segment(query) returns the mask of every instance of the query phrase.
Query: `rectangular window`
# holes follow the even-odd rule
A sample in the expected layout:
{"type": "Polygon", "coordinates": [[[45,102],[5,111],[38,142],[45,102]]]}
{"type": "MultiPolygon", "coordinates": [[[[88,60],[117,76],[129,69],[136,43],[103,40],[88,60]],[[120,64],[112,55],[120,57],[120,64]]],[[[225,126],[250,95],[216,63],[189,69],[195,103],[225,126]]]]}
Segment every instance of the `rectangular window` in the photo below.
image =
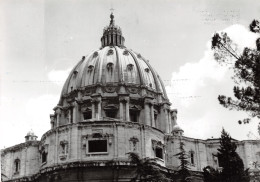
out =
{"type": "Polygon", "coordinates": [[[154,119],[155,127],[157,127],[157,115],[158,117],[157,113],[154,113],[154,119]]]}
{"type": "Polygon", "coordinates": [[[15,173],[19,173],[20,169],[20,161],[21,160],[17,159],[15,161],[15,173]]]}
{"type": "Polygon", "coordinates": [[[223,164],[224,162],[222,158],[223,157],[217,156],[218,161],[218,165],[219,167],[223,167],[223,164]]]}
{"type": "Polygon", "coordinates": [[[138,111],[131,111],[130,109],[130,121],[133,122],[138,122],[138,111]]]}
{"type": "Polygon", "coordinates": [[[73,123],[73,109],[70,109],[70,123],[73,123]]]}
{"type": "Polygon", "coordinates": [[[162,148],[156,147],[155,152],[155,156],[159,158],[163,159],[163,152],[162,148]]]}
{"type": "Polygon", "coordinates": [[[89,153],[102,152],[107,152],[107,140],[89,140],[88,143],[88,151],[89,153]]]}
{"type": "Polygon", "coordinates": [[[93,118],[92,117],[92,112],[90,111],[86,111],[88,112],[84,112],[83,115],[83,119],[86,120],[93,118]]]}
{"type": "Polygon", "coordinates": [[[116,118],[117,111],[115,110],[107,110],[106,112],[106,116],[112,118],[116,118]]]}
{"type": "Polygon", "coordinates": [[[191,162],[191,164],[194,165],[194,153],[192,151],[190,154],[191,162]]]}
{"type": "Polygon", "coordinates": [[[47,154],[44,150],[42,153],[42,163],[48,162],[47,161],[47,154]]]}

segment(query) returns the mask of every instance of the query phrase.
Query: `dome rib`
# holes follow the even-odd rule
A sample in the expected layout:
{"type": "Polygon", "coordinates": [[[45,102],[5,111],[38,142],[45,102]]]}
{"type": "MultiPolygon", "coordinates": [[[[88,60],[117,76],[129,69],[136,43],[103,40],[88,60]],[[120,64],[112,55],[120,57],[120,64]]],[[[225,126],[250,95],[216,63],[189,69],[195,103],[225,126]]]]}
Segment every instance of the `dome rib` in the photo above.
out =
{"type": "Polygon", "coordinates": [[[146,59],[142,57],[142,59],[147,65],[151,71],[152,73],[156,88],[157,92],[158,90],[162,92],[161,88],[159,86],[158,80],[156,79],[157,77],[157,75],[152,67],[146,59]]]}
{"type": "Polygon", "coordinates": [[[157,75],[158,80],[159,79],[161,87],[162,87],[163,93],[163,95],[167,100],[168,98],[164,85],[163,82],[158,74],[157,75]]]}
{"type": "Polygon", "coordinates": [[[139,54],[133,51],[126,48],[122,48],[117,46],[107,46],[103,48],[92,52],[83,60],[83,59],[73,68],[66,81],[63,88],[62,92],[62,96],[67,96],[72,90],[79,89],[83,89],[88,86],[94,86],[97,84],[101,84],[104,86],[108,84],[111,84],[115,86],[124,83],[129,86],[133,85],[134,87],[138,86],[147,88],[151,91],[158,93],[162,93],[165,99],[168,99],[163,83],[159,76],[155,70],[146,59],[139,54]]]}
{"type": "Polygon", "coordinates": [[[115,48],[117,63],[118,67],[118,79],[119,83],[123,83],[121,82],[124,81],[123,71],[122,64],[120,64],[119,56],[117,47],[116,46],[112,46],[115,48]]]}
{"type": "Polygon", "coordinates": [[[85,61],[82,59],[76,64],[78,65],[74,66],[67,79],[62,90],[62,95],[67,94],[69,91],[69,87],[71,80],[71,76],[72,78],[73,73],[77,67],[83,63],[85,61]]]}
{"type": "Polygon", "coordinates": [[[137,67],[137,71],[139,75],[140,81],[140,85],[144,85],[144,79],[143,81],[144,76],[142,71],[141,70],[139,63],[136,58],[135,56],[130,50],[126,49],[132,57],[134,60],[137,67]]]}
{"type": "MultiPolygon", "coordinates": [[[[86,73],[88,69],[91,59],[92,58],[94,53],[96,52],[94,50],[92,53],[88,55],[87,59],[85,59],[84,64],[82,67],[82,71],[81,69],[80,74],[79,76],[81,77],[80,82],[80,87],[85,87],[83,86],[89,85],[89,79],[88,81],[86,75],[88,75],[88,73],[86,73]]],[[[94,70],[96,69],[95,67],[97,66],[94,66],[94,70]]],[[[93,81],[91,82],[94,83],[94,79],[93,81]]],[[[93,79],[95,78],[93,76],[93,79]]],[[[94,75],[94,73],[92,74],[94,75]]],[[[91,75],[90,76],[91,78],[91,75]]]]}

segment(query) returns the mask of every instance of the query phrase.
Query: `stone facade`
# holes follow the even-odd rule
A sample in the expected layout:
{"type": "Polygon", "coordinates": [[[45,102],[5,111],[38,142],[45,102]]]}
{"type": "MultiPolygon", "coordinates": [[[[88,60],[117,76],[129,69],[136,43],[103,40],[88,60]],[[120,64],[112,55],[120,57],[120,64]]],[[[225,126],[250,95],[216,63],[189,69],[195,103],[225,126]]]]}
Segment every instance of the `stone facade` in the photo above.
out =
{"type": "MultiPolygon", "coordinates": [[[[54,109],[54,114],[50,114],[50,121],[51,129],[44,134],[39,142],[33,133],[29,132],[26,137],[26,142],[1,151],[2,175],[2,181],[38,181],[42,182],[51,181],[130,181],[135,167],[130,165],[128,158],[128,152],[135,152],[142,158],[155,158],[163,171],[178,169],[179,162],[175,155],[179,152],[179,144],[181,139],[185,144],[185,149],[190,154],[191,169],[194,174],[194,181],[202,181],[201,170],[208,165],[220,169],[216,155],[219,144],[218,139],[199,140],[183,136],[183,130],[177,125],[177,110],[171,109],[163,83],[157,73],[143,56],[125,47],[121,29],[114,22],[114,17],[111,13],[110,25],[105,28],[101,41],[102,47],[87,56],[83,56],[81,61],[74,67],[63,87],[59,103],[54,109]]],[[[244,162],[246,168],[256,169],[257,164],[260,160],[260,142],[251,140],[245,141],[235,141],[238,146],[237,151],[244,162]]]]}

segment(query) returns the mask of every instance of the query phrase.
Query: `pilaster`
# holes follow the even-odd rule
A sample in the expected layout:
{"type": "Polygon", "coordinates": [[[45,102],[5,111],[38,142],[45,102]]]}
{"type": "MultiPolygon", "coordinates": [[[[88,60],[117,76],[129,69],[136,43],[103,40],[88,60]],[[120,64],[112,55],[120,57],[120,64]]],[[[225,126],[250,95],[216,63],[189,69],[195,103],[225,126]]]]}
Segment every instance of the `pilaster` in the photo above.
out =
{"type": "Polygon", "coordinates": [[[151,97],[145,97],[144,99],[145,115],[145,124],[151,126],[155,125],[154,124],[154,120],[153,107],[153,98],[151,97]]]}
{"type": "Polygon", "coordinates": [[[92,118],[95,119],[99,120],[101,117],[101,104],[102,98],[100,94],[96,94],[91,96],[92,100],[91,99],[92,107],[92,118]]]}
{"type": "Polygon", "coordinates": [[[120,120],[121,118],[127,120],[125,121],[130,121],[129,112],[129,104],[130,100],[129,99],[129,95],[127,94],[121,94],[119,95],[120,109],[120,120]],[[125,111],[124,113],[124,109],[125,107],[125,111]]]}

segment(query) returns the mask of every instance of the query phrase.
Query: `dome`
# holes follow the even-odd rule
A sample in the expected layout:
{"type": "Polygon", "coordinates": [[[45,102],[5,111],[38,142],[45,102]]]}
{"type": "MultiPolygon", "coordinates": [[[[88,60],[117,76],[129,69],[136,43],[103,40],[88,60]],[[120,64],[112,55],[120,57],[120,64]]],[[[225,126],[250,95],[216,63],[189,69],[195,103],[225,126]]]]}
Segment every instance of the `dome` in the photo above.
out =
{"type": "Polygon", "coordinates": [[[72,70],[69,75],[63,87],[61,96],[64,97],[73,91],[84,90],[84,88],[93,86],[97,85],[106,86],[116,86],[124,84],[128,87],[135,87],[144,88],[162,96],[166,100],[168,100],[164,85],[160,77],[145,58],[141,54],[134,51],[125,47],[124,44],[125,39],[122,35],[120,27],[116,26],[114,20],[114,16],[112,13],[110,17],[111,18],[110,25],[104,28],[103,35],[101,38],[101,48],[92,52],[86,56],[83,56],[81,60],[72,70]]]}
{"type": "Polygon", "coordinates": [[[27,135],[28,136],[35,136],[34,132],[32,130],[28,132],[27,135]]]}
{"type": "Polygon", "coordinates": [[[121,28],[115,25],[113,13],[109,16],[111,18],[109,26],[105,27],[101,39],[101,48],[93,51],[89,54],[82,57],[82,58],[71,71],[63,87],[59,103],[54,109],[55,113],[50,116],[52,128],[70,123],[80,122],[97,121],[103,120],[106,121],[116,120],[122,122],[130,122],[142,124],[156,128],[162,131],[170,133],[172,128],[176,122],[176,111],[170,109],[171,104],[168,99],[164,85],[159,75],[146,59],[139,53],[127,48],[124,44],[125,40],[122,34],[121,28]]]}
{"type": "Polygon", "coordinates": [[[149,62],[145,59],[139,54],[129,49],[117,46],[107,46],[99,50],[94,51],[87,56],[82,59],[73,69],[70,74],[62,90],[62,95],[65,95],[69,93],[74,90],[77,90],[88,86],[92,86],[98,84],[105,85],[113,85],[124,84],[130,86],[143,86],[158,93],[162,93],[163,97],[167,97],[164,86],[159,76],[154,69],[150,66],[149,62]]]}
{"type": "Polygon", "coordinates": [[[183,130],[179,125],[176,125],[174,126],[173,127],[172,133],[173,132],[183,131],[183,130]]]}

